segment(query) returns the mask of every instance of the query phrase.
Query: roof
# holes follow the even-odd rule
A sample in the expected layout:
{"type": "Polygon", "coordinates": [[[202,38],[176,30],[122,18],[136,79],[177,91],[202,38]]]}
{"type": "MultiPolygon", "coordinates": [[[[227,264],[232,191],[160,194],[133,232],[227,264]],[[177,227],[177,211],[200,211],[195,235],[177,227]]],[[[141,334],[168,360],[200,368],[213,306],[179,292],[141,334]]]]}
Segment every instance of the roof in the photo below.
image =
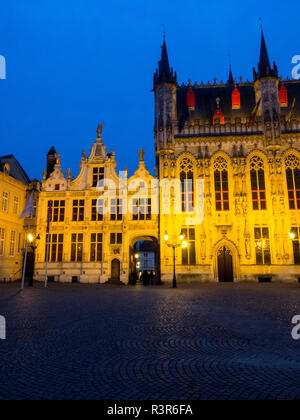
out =
{"type": "Polygon", "coordinates": [[[9,175],[10,176],[23,183],[27,185],[29,185],[30,181],[30,179],[23,168],[22,167],[15,157],[11,154],[12,155],[0,156],[0,172],[4,172],[4,166],[7,162],[10,166],[9,175]]]}
{"type": "Polygon", "coordinates": [[[236,118],[249,117],[256,103],[254,86],[250,83],[245,85],[237,85],[241,96],[241,109],[232,109],[232,93],[235,87],[229,84],[220,86],[200,87],[192,87],[193,91],[195,94],[195,110],[190,112],[189,112],[186,99],[187,97],[187,93],[190,88],[189,86],[179,87],[177,90],[177,117],[180,131],[184,126],[185,122],[189,119],[194,120],[199,120],[212,122],[213,117],[217,109],[217,98],[220,98],[220,108],[226,119],[227,118],[236,118]]]}

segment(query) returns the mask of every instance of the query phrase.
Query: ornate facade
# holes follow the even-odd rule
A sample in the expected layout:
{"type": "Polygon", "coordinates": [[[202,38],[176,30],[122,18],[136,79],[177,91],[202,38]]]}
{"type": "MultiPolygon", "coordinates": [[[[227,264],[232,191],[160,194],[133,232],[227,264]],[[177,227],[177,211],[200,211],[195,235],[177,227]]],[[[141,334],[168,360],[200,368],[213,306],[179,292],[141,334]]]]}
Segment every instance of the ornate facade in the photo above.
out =
{"type": "Polygon", "coordinates": [[[142,150],[137,172],[127,180],[125,171],[126,186],[120,189],[124,175],[117,174],[114,152],[108,153],[102,140],[102,126],[98,130],[96,140],[89,155],[82,154],[79,175],[73,180],[69,170],[66,177],[61,170],[60,157],[53,162],[54,151],[49,154],[38,207],[38,233],[41,238],[36,260],[36,279],[43,280],[45,273],[46,238],[48,207],[51,213],[48,275],[56,281],[105,282],[112,278],[127,283],[135,266],[134,252],[136,243],[141,240],[152,240],[156,245],[156,277],[168,282],[172,279],[173,265],[173,254],[165,235],[176,242],[182,232],[188,247],[177,249],[175,259],[179,281],[299,281],[300,274],[300,81],[279,78],[275,62],[271,67],[263,33],[258,70],[253,71],[253,82],[234,79],[230,68],[228,82],[178,85],[176,73],[170,68],[165,40],[159,67],[154,76],[156,178],[152,177],[145,167],[142,150]],[[110,179],[117,185],[116,198],[109,197],[108,212],[100,212],[102,196],[110,187],[100,193],[97,185],[101,179],[110,179]],[[170,188],[170,212],[165,212],[162,188],[157,187],[162,180],[180,184],[180,195],[170,188]],[[196,180],[204,180],[204,200],[199,203],[196,194],[196,180]],[[121,210],[139,191],[140,196],[133,201],[134,213],[121,210]],[[199,204],[204,208],[204,220],[198,223],[194,217],[199,204]]]}

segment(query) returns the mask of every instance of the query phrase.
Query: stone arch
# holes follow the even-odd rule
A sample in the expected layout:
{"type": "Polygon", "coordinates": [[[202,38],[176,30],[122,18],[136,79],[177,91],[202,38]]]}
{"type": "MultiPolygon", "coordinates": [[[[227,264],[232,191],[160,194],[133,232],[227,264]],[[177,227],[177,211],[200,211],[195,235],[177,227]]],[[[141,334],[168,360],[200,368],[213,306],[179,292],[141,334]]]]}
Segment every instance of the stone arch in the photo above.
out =
{"type": "Polygon", "coordinates": [[[239,264],[240,257],[237,246],[236,247],[235,243],[227,238],[224,238],[217,242],[213,247],[213,264],[214,278],[217,283],[219,280],[218,256],[218,252],[224,247],[226,247],[230,252],[232,256],[233,281],[233,282],[237,282],[238,280],[239,273],[240,269],[239,264]]]}
{"type": "Polygon", "coordinates": [[[133,265],[135,262],[134,253],[135,255],[135,244],[142,241],[146,241],[153,242],[155,248],[154,253],[155,251],[155,266],[156,280],[156,284],[159,284],[161,279],[160,258],[160,249],[159,242],[158,238],[154,235],[144,235],[140,234],[138,235],[130,237],[129,244],[129,283],[131,283],[131,276],[134,270],[135,269],[133,265]]]}

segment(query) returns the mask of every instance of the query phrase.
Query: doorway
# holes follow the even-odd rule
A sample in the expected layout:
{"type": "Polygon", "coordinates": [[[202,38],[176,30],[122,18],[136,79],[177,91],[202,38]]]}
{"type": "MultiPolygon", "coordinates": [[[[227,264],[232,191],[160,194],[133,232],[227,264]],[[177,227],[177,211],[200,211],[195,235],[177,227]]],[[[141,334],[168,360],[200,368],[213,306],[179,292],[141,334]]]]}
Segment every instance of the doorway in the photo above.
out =
{"type": "Polygon", "coordinates": [[[217,258],[218,264],[218,274],[219,282],[222,283],[227,283],[234,282],[233,271],[233,259],[231,250],[225,246],[223,246],[223,247],[219,249],[217,258]]]}
{"type": "Polygon", "coordinates": [[[113,259],[111,263],[111,281],[114,282],[119,283],[120,281],[120,261],[117,259],[113,259]]]}
{"type": "Polygon", "coordinates": [[[160,265],[159,248],[157,238],[148,236],[150,237],[145,237],[135,238],[132,242],[129,250],[130,260],[129,284],[133,285],[138,284],[151,285],[155,285],[160,284],[160,265]]]}

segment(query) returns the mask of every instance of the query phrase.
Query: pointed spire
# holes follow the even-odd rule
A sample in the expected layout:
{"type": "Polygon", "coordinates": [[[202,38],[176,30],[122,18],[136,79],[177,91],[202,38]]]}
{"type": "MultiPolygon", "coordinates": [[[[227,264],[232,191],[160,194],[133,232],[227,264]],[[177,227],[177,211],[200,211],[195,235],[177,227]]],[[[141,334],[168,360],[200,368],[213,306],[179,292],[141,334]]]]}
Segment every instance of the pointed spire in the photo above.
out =
{"type": "Polygon", "coordinates": [[[173,69],[174,68],[170,68],[169,60],[167,50],[165,35],[165,32],[163,35],[163,44],[161,48],[161,60],[159,61],[158,68],[154,76],[154,84],[163,83],[161,82],[172,83],[177,83],[177,78],[176,71],[174,74],[173,69]]]}
{"type": "Polygon", "coordinates": [[[265,77],[278,77],[278,73],[276,65],[274,61],[273,70],[271,67],[269,57],[265,40],[264,36],[263,29],[261,29],[261,42],[260,53],[260,57],[258,65],[258,70],[257,74],[255,71],[255,79],[259,79],[265,77]]]}
{"type": "Polygon", "coordinates": [[[227,83],[231,85],[234,85],[234,82],[232,70],[231,64],[230,62],[229,74],[229,78],[227,83]]]}

